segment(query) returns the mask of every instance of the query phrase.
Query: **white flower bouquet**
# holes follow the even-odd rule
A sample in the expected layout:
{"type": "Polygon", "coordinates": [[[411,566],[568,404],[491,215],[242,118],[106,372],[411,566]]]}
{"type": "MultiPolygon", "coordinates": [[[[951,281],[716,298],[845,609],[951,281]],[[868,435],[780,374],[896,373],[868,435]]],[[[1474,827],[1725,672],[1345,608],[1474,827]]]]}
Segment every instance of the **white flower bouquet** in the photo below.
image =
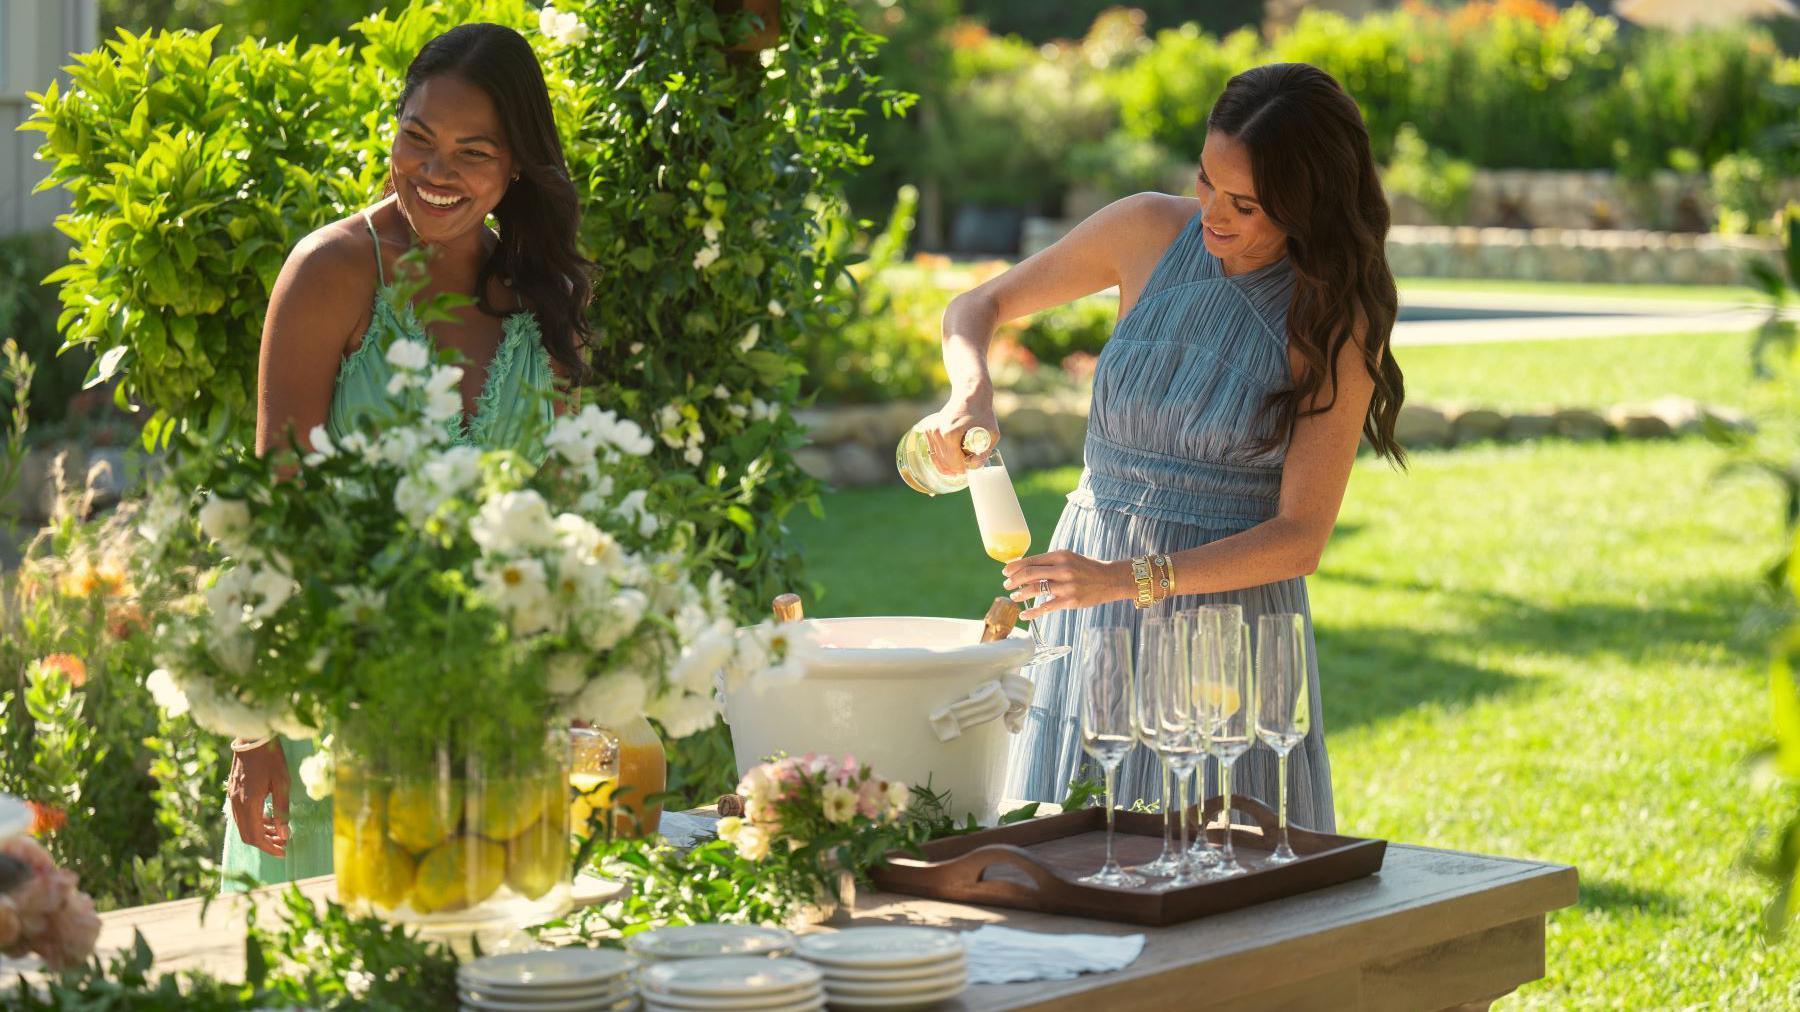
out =
{"type": "Polygon", "coordinates": [[[460,445],[460,368],[434,364],[424,344],[398,340],[386,352],[394,371],[388,412],[367,430],[335,441],[316,428],[307,454],[191,453],[156,485],[140,529],[147,542],[147,591],[159,605],[159,666],[148,683],[165,709],[186,710],[203,726],[230,735],[312,737],[329,730],[400,762],[429,759],[449,741],[461,753],[497,754],[542,746],[544,728],[567,717],[615,724],[645,713],[678,738],[713,723],[715,678],[738,651],[723,578],[702,576],[709,552],[677,518],[694,507],[682,482],[658,481],[644,458],[653,442],[635,423],[591,405],[563,414],[531,441],[546,456],[540,467],[519,452],[460,445]]]}

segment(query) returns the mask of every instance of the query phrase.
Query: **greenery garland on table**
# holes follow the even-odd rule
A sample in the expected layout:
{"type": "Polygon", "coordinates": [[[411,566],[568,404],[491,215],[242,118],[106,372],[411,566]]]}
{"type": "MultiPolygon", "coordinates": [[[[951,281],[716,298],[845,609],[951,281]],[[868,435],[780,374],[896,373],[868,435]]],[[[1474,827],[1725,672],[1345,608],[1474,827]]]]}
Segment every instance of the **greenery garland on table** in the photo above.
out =
{"type": "MultiPolygon", "coordinates": [[[[179,1010],[206,1012],[296,1005],[328,1012],[352,1009],[393,1012],[454,1007],[457,957],[447,948],[379,918],[353,916],[336,902],[315,903],[294,887],[280,895],[280,924],[265,928],[253,904],[250,911],[244,984],[229,983],[199,972],[152,975],[153,954],[140,932],[131,950],[58,974],[40,992],[21,979],[10,998],[18,1012],[161,1012],[179,1010]]],[[[812,791],[798,801],[820,817],[798,832],[811,835],[793,848],[779,835],[768,848],[745,848],[743,841],[710,837],[682,850],[659,838],[614,838],[604,812],[590,819],[588,830],[600,836],[581,847],[585,865],[627,887],[623,899],[581,910],[537,929],[558,942],[618,947],[626,936],[665,925],[708,923],[779,924],[820,899],[818,884],[825,881],[827,849],[808,844],[854,837],[860,845],[842,853],[843,868],[861,879],[891,850],[913,851],[932,839],[976,831],[974,822],[956,823],[948,794],[913,784],[899,818],[827,819],[824,790],[832,771],[822,765],[812,791]]],[[[1063,810],[1083,808],[1101,794],[1097,781],[1072,781],[1063,810]]],[[[1002,825],[1034,817],[1040,807],[1033,803],[1001,818],[1002,825]]],[[[846,781],[876,780],[867,767],[858,767],[846,781]]]]}

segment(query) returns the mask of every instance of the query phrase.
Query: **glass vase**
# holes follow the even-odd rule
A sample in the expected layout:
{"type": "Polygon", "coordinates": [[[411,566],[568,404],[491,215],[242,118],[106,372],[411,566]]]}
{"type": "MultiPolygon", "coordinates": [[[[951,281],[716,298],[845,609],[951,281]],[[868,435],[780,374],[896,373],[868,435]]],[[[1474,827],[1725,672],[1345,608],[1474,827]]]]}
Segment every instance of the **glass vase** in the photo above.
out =
{"type": "Polygon", "coordinates": [[[569,745],[566,731],[552,730],[541,748],[511,750],[503,757],[485,757],[440,747],[429,758],[400,761],[341,746],[334,750],[334,859],[339,901],[355,912],[372,913],[438,936],[496,938],[562,914],[569,906],[572,871],[570,844],[569,745]]]}

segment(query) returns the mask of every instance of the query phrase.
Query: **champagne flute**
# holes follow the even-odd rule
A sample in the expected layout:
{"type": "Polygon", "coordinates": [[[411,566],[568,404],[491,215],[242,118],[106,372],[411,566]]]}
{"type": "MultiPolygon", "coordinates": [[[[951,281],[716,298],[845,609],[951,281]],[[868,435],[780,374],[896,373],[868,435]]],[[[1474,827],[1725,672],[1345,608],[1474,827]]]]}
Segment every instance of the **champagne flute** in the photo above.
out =
{"type": "MultiPolygon", "coordinates": [[[[1177,616],[1146,616],[1140,625],[1137,661],[1138,691],[1135,695],[1134,728],[1138,740],[1157,755],[1163,774],[1164,841],[1162,851],[1156,859],[1131,870],[1148,876],[1175,877],[1185,865],[1181,856],[1186,849],[1185,805],[1175,807],[1174,775],[1168,758],[1158,745],[1158,719],[1159,685],[1164,678],[1185,676],[1185,647],[1180,633],[1184,627],[1177,616]],[[1182,821],[1182,847],[1176,851],[1173,842],[1173,820],[1178,814],[1182,821]]],[[[1184,778],[1181,782],[1185,796],[1184,778]]]]}
{"type": "MultiPolygon", "coordinates": [[[[1140,696],[1151,696],[1155,722],[1154,747],[1159,757],[1183,784],[1207,753],[1193,693],[1194,682],[1185,664],[1164,664],[1151,674],[1140,673],[1140,696]]],[[[1178,869],[1168,886],[1179,887],[1194,884],[1202,880],[1196,872],[1198,865],[1189,855],[1185,811],[1182,819],[1178,869]]]]}
{"type": "MultiPolygon", "coordinates": [[[[984,549],[990,557],[1004,565],[1024,558],[1030,549],[1031,534],[1010,476],[999,451],[995,448],[980,462],[971,464],[967,472],[969,488],[984,549]]],[[[1032,620],[1029,626],[1035,649],[1025,666],[1032,666],[1058,659],[1070,653],[1068,645],[1046,645],[1041,641],[1038,620],[1032,620]]],[[[1044,598],[1033,597],[1034,606],[1044,598]]]]}
{"type": "Polygon", "coordinates": [[[1082,693],[1079,710],[1082,748],[1104,768],[1106,807],[1106,857],[1101,869],[1079,880],[1083,884],[1128,888],[1145,884],[1143,877],[1122,870],[1113,854],[1115,787],[1118,768],[1135,743],[1131,630],[1123,626],[1094,626],[1082,632],[1077,662],[1082,693]]]}
{"type": "MultiPolygon", "coordinates": [[[[1188,622],[1186,634],[1190,652],[1189,669],[1191,677],[1198,679],[1200,666],[1210,657],[1216,655],[1218,638],[1222,628],[1232,628],[1243,621],[1242,605],[1234,603],[1215,603],[1196,606],[1178,613],[1188,622]]],[[[1189,852],[1190,857],[1205,868],[1216,868],[1221,862],[1217,848],[1211,843],[1202,817],[1189,852]]],[[[1204,772],[1196,778],[1195,801],[1197,807],[1205,802],[1204,772]]],[[[1202,736],[1208,732],[1207,726],[1202,722],[1202,736]]]]}
{"type": "Polygon", "coordinates": [[[1258,617],[1255,666],[1257,736],[1278,755],[1279,843],[1268,859],[1274,865],[1297,860],[1288,838],[1288,799],[1287,778],[1289,753],[1303,741],[1310,728],[1310,708],[1307,683],[1306,633],[1303,615],[1295,613],[1271,613],[1258,617]]]}
{"type": "Polygon", "coordinates": [[[1243,623],[1224,622],[1218,629],[1216,648],[1201,666],[1198,688],[1200,712],[1206,726],[1208,751],[1220,764],[1225,826],[1217,876],[1241,875],[1246,869],[1236,861],[1232,838],[1231,774],[1233,765],[1251,746],[1255,699],[1251,691],[1248,627],[1243,623]]]}

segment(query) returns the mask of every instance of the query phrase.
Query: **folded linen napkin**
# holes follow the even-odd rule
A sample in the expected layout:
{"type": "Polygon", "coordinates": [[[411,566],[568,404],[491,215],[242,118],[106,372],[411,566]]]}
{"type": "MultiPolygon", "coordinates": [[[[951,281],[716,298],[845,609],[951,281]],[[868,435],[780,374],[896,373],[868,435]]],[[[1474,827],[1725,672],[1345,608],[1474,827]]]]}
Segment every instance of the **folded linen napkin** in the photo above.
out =
{"type": "Polygon", "coordinates": [[[1141,954],[1147,937],[1141,933],[1121,936],[1040,933],[990,925],[964,933],[970,984],[990,984],[1073,979],[1084,973],[1117,971],[1128,966],[1141,954]]]}

